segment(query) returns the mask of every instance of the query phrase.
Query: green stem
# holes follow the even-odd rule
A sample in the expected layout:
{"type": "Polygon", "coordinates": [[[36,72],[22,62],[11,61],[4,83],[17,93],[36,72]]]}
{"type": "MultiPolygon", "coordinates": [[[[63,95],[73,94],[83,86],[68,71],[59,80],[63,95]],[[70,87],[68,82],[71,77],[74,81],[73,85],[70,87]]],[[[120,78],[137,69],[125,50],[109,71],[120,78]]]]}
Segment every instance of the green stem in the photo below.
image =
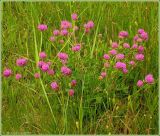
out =
{"type": "Polygon", "coordinates": [[[91,51],[90,59],[91,58],[92,59],[93,58],[93,54],[95,46],[97,39],[98,32],[99,28],[99,24],[101,19],[101,17],[100,15],[98,22],[96,30],[94,39],[93,44],[91,51]]]}
{"type": "Polygon", "coordinates": [[[42,89],[46,99],[48,105],[51,113],[54,121],[57,127],[57,123],[55,117],[53,113],[53,111],[50,104],[47,94],[45,90],[45,88],[41,78],[40,79],[40,83],[42,87],[42,89]]]}
{"type": "Polygon", "coordinates": [[[65,134],[69,134],[68,133],[67,120],[67,111],[69,99],[69,95],[68,94],[67,102],[65,108],[65,134]]]}
{"type": "Polygon", "coordinates": [[[42,45],[43,41],[42,42],[43,38],[42,31],[41,33],[41,38],[40,49],[40,53],[42,49],[42,45]]]}
{"type": "MultiPolygon", "coordinates": [[[[42,89],[46,99],[48,105],[53,119],[56,126],[57,126],[57,121],[56,123],[55,117],[52,110],[48,97],[43,83],[41,77],[39,80],[42,87],[42,89]]],[[[38,53],[37,43],[35,30],[34,21],[33,22],[33,27],[34,37],[34,41],[35,45],[34,43],[35,47],[35,53],[36,65],[39,60],[38,53]]],[[[37,70],[39,71],[38,67],[37,70]]],[[[32,18],[33,18],[33,17],[32,16],[32,18]]]]}
{"type": "Polygon", "coordinates": [[[84,85],[84,81],[82,81],[82,89],[80,102],[79,111],[79,124],[80,122],[79,126],[80,130],[80,134],[82,134],[83,120],[83,95],[84,85]]]}

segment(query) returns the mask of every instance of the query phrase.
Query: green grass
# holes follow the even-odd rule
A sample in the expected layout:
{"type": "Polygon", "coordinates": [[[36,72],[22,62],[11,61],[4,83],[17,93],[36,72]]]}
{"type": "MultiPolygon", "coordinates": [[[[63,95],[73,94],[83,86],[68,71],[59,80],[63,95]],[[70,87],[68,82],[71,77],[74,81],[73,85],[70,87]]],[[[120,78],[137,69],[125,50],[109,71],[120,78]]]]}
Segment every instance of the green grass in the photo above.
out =
{"type": "Polygon", "coordinates": [[[10,68],[16,73],[23,73],[24,78],[20,81],[16,81],[13,76],[7,79],[2,77],[2,134],[24,134],[28,133],[33,134],[158,134],[158,3],[154,2],[76,2],[3,2],[3,8],[2,31],[2,70],[6,67],[10,68]],[[145,44],[145,61],[128,74],[124,76],[120,73],[115,73],[111,70],[107,71],[107,78],[103,80],[98,80],[104,62],[102,59],[103,54],[109,50],[111,41],[117,41],[119,31],[124,30],[128,31],[130,36],[127,41],[132,44],[132,39],[139,28],[144,28],[149,34],[149,40],[145,44]],[[72,37],[68,38],[64,38],[65,44],[61,45],[57,43],[51,43],[48,39],[52,34],[52,30],[59,27],[61,20],[70,20],[71,12],[77,12],[79,16],[78,24],[81,28],[77,34],[77,40],[84,43],[81,53],[74,54],[70,49],[71,45],[76,42],[72,37]],[[39,81],[33,78],[34,73],[39,71],[36,67],[36,62],[39,60],[38,53],[43,50],[48,54],[48,60],[52,61],[57,73],[54,77],[50,77],[44,74],[39,81]],[[56,55],[60,51],[66,52],[70,55],[68,65],[73,71],[72,76],[66,78],[61,76],[59,69],[60,63],[56,55]],[[144,78],[147,73],[153,73],[155,80],[154,85],[144,87],[140,91],[136,86],[137,81],[144,78]],[[95,24],[94,28],[88,36],[83,34],[83,25],[89,20],[93,20],[95,24]],[[24,57],[29,58],[29,65],[25,68],[18,68],[15,64],[17,57],[24,57]],[[75,93],[74,97],[69,97],[67,93],[71,79],[76,79],[78,83],[75,89],[75,93]],[[55,80],[59,82],[63,88],[56,94],[50,87],[50,83],[55,80]],[[42,33],[37,30],[38,23],[46,23],[48,26],[48,30],[42,33]],[[97,37],[102,33],[102,38],[97,37]]]}

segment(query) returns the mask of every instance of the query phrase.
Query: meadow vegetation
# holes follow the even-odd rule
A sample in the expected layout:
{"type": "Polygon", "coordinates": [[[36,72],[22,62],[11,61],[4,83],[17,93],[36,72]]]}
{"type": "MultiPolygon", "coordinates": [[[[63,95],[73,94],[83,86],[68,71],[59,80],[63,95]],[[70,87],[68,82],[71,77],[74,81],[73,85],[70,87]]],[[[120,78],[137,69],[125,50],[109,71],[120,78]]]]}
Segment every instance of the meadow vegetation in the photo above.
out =
{"type": "Polygon", "coordinates": [[[3,2],[2,35],[2,134],[87,134],[158,134],[158,3],[154,2],[3,2]]]}

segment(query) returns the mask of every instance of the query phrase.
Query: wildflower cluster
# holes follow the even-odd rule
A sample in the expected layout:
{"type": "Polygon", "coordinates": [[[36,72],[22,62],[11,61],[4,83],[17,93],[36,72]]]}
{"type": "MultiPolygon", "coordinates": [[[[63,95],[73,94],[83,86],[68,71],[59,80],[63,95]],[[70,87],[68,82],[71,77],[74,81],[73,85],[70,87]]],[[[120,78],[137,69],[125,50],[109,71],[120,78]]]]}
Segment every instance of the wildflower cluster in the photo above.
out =
{"type": "MultiPolygon", "coordinates": [[[[104,66],[100,75],[99,78],[101,80],[106,77],[107,73],[107,71],[110,67],[113,71],[114,69],[120,71],[124,74],[127,74],[138,65],[142,61],[144,61],[144,52],[145,48],[142,43],[148,40],[148,33],[143,30],[144,29],[139,29],[137,34],[136,35],[133,39],[132,47],[129,43],[126,42],[126,41],[129,36],[128,32],[127,31],[123,31],[119,32],[118,37],[119,37],[119,41],[115,41],[111,43],[111,46],[107,53],[104,54],[103,57],[105,61],[104,64],[104,66]],[[139,37],[137,38],[142,40],[135,40],[135,37],[139,37]]],[[[144,82],[140,81],[136,84],[139,86],[142,86],[144,82]]],[[[152,84],[153,82],[154,80],[152,80],[152,84]]],[[[148,81],[145,82],[149,83],[148,81]]],[[[153,79],[153,75],[152,78],[153,79]]],[[[150,78],[151,80],[151,77],[150,78]]]]}
{"type": "MultiPolygon", "coordinates": [[[[119,40],[117,41],[113,41],[107,52],[103,54],[104,64],[104,65],[100,74],[99,79],[101,80],[105,78],[108,78],[107,74],[107,70],[110,68],[114,71],[122,72],[123,74],[127,74],[145,59],[144,52],[145,48],[142,43],[148,40],[148,33],[143,30],[144,29],[139,29],[136,35],[134,36],[132,45],[126,42],[128,37],[129,37],[129,33],[127,31],[123,31],[119,32],[118,36],[119,40]]],[[[34,73],[34,78],[37,79],[41,78],[41,74],[46,74],[52,77],[56,75],[56,74],[58,70],[63,78],[71,77],[70,86],[69,93],[68,91],[69,96],[73,96],[74,94],[74,90],[73,88],[77,85],[77,81],[70,76],[72,76],[73,72],[71,68],[69,67],[68,63],[69,58],[69,54],[66,53],[61,51],[56,54],[59,62],[60,62],[60,67],[57,71],[52,67],[56,64],[53,65],[52,61],[48,61],[47,58],[48,57],[45,51],[41,51],[39,54],[39,60],[37,63],[37,67],[39,70],[39,72],[34,73]]],[[[60,44],[64,43],[63,37],[73,36],[74,32],[79,30],[79,26],[75,25],[77,20],[78,20],[78,16],[75,12],[71,15],[72,21],[75,23],[73,24],[67,20],[65,20],[61,21],[59,29],[57,29],[57,28],[53,30],[52,35],[49,39],[51,42],[55,42],[58,40],[60,44]]],[[[137,82],[137,86],[140,87],[144,85],[144,83],[150,84],[154,84],[154,79],[151,73],[145,77],[145,80],[140,80],[137,82]]],[[[94,26],[94,22],[90,20],[91,21],[89,21],[83,25],[84,29],[84,33],[89,33],[92,29],[94,26]]],[[[50,83],[51,90],[52,89],[57,92],[61,89],[61,83],[56,80],[55,80],[50,83]]],[[[75,52],[75,53],[80,51],[82,47],[81,43],[76,41],[76,43],[75,43],[71,46],[70,51],[75,52]]],[[[16,61],[16,65],[19,67],[23,67],[27,65],[28,61],[26,58],[18,58],[16,61]]],[[[39,28],[37,29],[42,32],[47,31],[48,27],[46,24],[39,24],[37,28],[39,28]]],[[[6,68],[3,72],[4,77],[10,77],[12,74],[12,70],[8,68],[6,68]]],[[[19,80],[23,77],[21,73],[16,73],[15,77],[17,81],[18,80],[19,80]]]]}
{"type": "MultiPolygon", "coordinates": [[[[57,42],[55,41],[59,40],[59,43],[63,44],[65,42],[63,39],[63,37],[73,36],[72,35],[74,32],[79,30],[79,27],[75,25],[77,20],[78,20],[78,15],[75,13],[74,12],[71,16],[71,18],[74,22],[74,24],[73,24],[67,20],[65,20],[61,21],[59,29],[54,29],[52,33],[53,35],[48,39],[52,42],[57,42]]],[[[48,57],[45,51],[41,51],[40,53],[39,51],[39,60],[37,63],[37,67],[39,70],[39,72],[34,73],[34,78],[37,79],[41,78],[43,74],[47,74],[50,76],[55,76],[57,72],[53,69],[53,65],[52,61],[48,61],[47,59],[48,57]]],[[[58,54],[57,52],[57,57],[59,60],[61,64],[61,66],[58,71],[62,72],[61,73],[61,76],[65,78],[66,77],[71,77],[72,75],[72,71],[68,64],[69,55],[65,52],[59,52],[58,54]]],[[[51,89],[52,89],[57,92],[58,91],[61,89],[61,83],[57,82],[59,81],[53,80],[50,85],[51,89]]],[[[85,24],[84,25],[84,33],[89,33],[94,26],[94,25],[93,21],[89,21],[85,24]]],[[[74,94],[74,90],[73,88],[77,85],[77,81],[74,79],[70,81],[70,86],[69,93],[68,91],[69,96],[73,96],[74,94]]],[[[18,58],[16,62],[16,65],[20,67],[23,67],[27,65],[27,59],[23,58],[18,58]]],[[[75,43],[70,49],[72,50],[70,51],[76,52],[80,51],[81,47],[81,44],[79,43],[75,43]]],[[[39,31],[43,32],[48,30],[48,26],[45,24],[39,24],[37,28],[39,31]]],[[[8,68],[6,68],[3,72],[4,77],[10,77],[12,74],[12,70],[8,68]]],[[[23,77],[22,74],[18,73],[15,76],[16,79],[19,80],[23,77]]]]}
{"type": "Polygon", "coordinates": [[[141,87],[145,84],[143,83],[149,84],[153,84],[154,83],[154,79],[152,74],[147,74],[149,75],[146,75],[144,80],[138,80],[137,85],[139,87],[141,87]]]}
{"type": "MultiPolygon", "coordinates": [[[[23,67],[27,65],[27,61],[28,62],[26,58],[20,58],[16,60],[16,65],[19,67],[23,67]]],[[[13,74],[11,69],[7,68],[5,69],[4,69],[3,73],[4,77],[9,77],[13,74]]],[[[20,80],[22,78],[22,74],[18,73],[17,74],[16,72],[15,77],[16,80],[20,80]]]]}

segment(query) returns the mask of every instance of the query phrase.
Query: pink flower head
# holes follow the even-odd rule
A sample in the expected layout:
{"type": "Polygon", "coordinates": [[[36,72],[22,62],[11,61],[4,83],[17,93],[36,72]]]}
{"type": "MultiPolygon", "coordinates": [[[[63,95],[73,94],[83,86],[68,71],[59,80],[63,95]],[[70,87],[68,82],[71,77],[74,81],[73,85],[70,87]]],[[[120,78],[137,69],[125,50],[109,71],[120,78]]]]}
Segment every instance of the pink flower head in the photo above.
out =
{"type": "Polygon", "coordinates": [[[109,51],[109,54],[114,55],[118,54],[116,53],[118,52],[114,49],[113,49],[109,51]]]}
{"type": "Polygon", "coordinates": [[[67,60],[61,60],[61,62],[63,65],[67,64],[67,60]]]}
{"type": "Polygon", "coordinates": [[[139,39],[138,37],[137,42],[141,43],[143,41],[140,37],[139,39]]]}
{"type": "Polygon", "coordinates": [[[54,36],[58,36],[60,33],[60,31],[58,30],[54,30],[53,33],[54,36]]]}
{"type": "Polygon", "coordinates": [[[138,87],[142,87],[143,85],[143,81],[142,80],[138,80],[137,85],[138,87]]]}
{"type": "Polygon", "coordinates": [[[48,61],[50,62],[47,62],[48,65],[51,66],[52,62],[48,61]]]}
{"type": "Polygon", "coordinates": [[[116,59],[120,60],[124,59],[125,55],[124,57],[124,54],[117,54],[116,57],[116,59]]]}
{"type": "Polygon", "coordinates": [[[111,65],[107,62],[105,62],[104,65],[105,68],[109,68],[110,66],[111,65]]]}
{"type": "Polygon", "coordinates": [[[27,63],[27,59],[23,58],[20,58],[16,60],[17,67],[18,66],[25,66],[27,63]]]}
{"type": "Polygon", "coordinates": [[[112,42],[112,48],[118,48],[118,46],[119,46],[117,42],[112,42]]]}
{"type": "Polygon", "coordinates": [[[138,45],[138,51],[139,53],[143,53],[144,51],[144,46],[140,45],[139,47],[138,45]]]}
{"type": "Polygon", "coordinates": [[[101,75],[104,79],[106,76],[106,72],[101,72],[101,75]]]}
{"type": "Polygon", "coordinates": [[[117,62],[115,66],[115,68],[120,69],[126,69],[126,64],[122,62],[117,62]]]}
{"type": "Polygon", "coordinates": [[[135,59],[139,61],[143,61],[144,59],[144,55],[142,54],[136,54],[135,57],[135,59]]]}
{"type": "Polygon", "coordinates": [[[59,40],[59,43],[62,44],[64,43],[64,40],[59,40]]]}
{"type": "Polygon", "coordinates": [[[133,39],[133,40],[135,43],[138,39],[139,38],[138,35],[135,35],[133,39]]]}
{"type": "Polygon", "coordinates": [[[42,65],[41,69],[44,73],[45,72],[49,70],[49,65],[45,63],[45,64],[42,65]]]}
{"type": "Polygon", "coordinates": [[[105,60],[109,60],[110,58],[111,57],[107,54],[104,54],[103,57],[105,60]]]}
{"type": "Polygon", "coordinates": [[[130,61],[129,64],[133,66],[135,65],[135,61],[130,61]]]}
{"type": "Polygon", "coordinates": [[[69,91],[69,96],[73,96],[74,95],[74,91],[75,90],[71,89],[69,91]]]}
{"type": "Polygon", "coordinates": [[[123,46],[125,48],[130,48],[130,45],[128,43],[124,43],[123,46]]]}
{"type": "Polygon", "coordinates": [[[84,28],[87,29],[88,29],[90,28],[86,25],[88,24],[84,24],[84,28]]]}
{"type": "Polygon", "coordinates": [[[47,57],[47,56],[45,52],[40,52],[39,55],[40,58],[43,59],[47,57]]]}
{"type": "Polygon", "coordinates": [[[71,17],[73,20],[77,20],[78,19],[78,15],[75,13],[74,12],[71,16],[71,17]]]}
{"type": "Polygon", "coordinates": [[[16,77],[15,75],[16,80],[18,80],[22,78],[22,75],[20,74],[16,74],[16,77]]]}
{"type": "Polygon", "coordinates": [[[51,36],[49,40],[52,42],[56,41],[55,40],[55,37],[53,36],[51,36]]]}
{"type": "Polygon", "coordinates": [[[138,45],[137,44],[133,44],[132,49],[137,49],[138,47],[138,45]]]}
{"type": "Polygon", "coordinates": [[[126,31],[123,31],[119,32],[119,33],[118,37],[122,39],[128,37],[128,32],[126,31]]]}
{"type": "Polygon", "coordinates": [[[140,34],[140,37],[145,41],[149,40],[148,39],[148,33],[146,32],[144,32],[140,34]]]}
{"type": "Polygon", "coordinates": [[[59,89],[59,86],[57,82],[52,82],[51,84],[51,88],[56,91],[60,90],[59,89]]]}
{"type": "Polygon", "coordinates": [[[72,73],[71,69],[65,66],[62,66],[61,69],[62,74],[67,76],[72,74],[72,73]]]}
{"type": "Polygon", "coordinates": [[[61,32],[62,37],[63,36],[67,36],[68,34],[68,33],[67,29],[62,29],[61,32]]]}
{"type": "Polygon", "coordinates": [[[34,76],[36,79],[40,78],[40,74],[39,73],[35,73],[34,76]]]}
{"type": "Polygon", "coordinates": [[[68,33],[72,36],[74,36],[74,32],[72,32],[68,33]]]}
{"type": "Polygon", "coordinates": [[[39,61],[37,65],[40,69],[43,65],[44,64],[46,63],[42,61],[39,61]]]}
{"type": "Polygon", "coordinates": [[[76,86],[77,82],[76,80],[72,80],[71,83],[72,88],[74,86],[76,86]]]}
{"type": "Polygon", "coordinates": [[[82,45],[78,44],[72,47],[72,51],[76,51],[75,52],[80,50],[81,46],[82,45]]]}
{"type": "Polygon", "coordinates": [[[92,21],[88,21],[88,23],[86,24],[84,24],[85,31],[87,34],[90,30],[90,29],[94,27],[94,22],[92,21]]]}
{"type": "Polygon", "coordinates": [[[60,52],[62,53],[58,53],[58,55],[59,59],[63,60],[67,60],[68,58],[68,54],[64,53],[60,52]]]}
{"type": "Polygon", "coordinates": [[[142,34],[144,31],[145,33],[144,29],[139,29],[138,32],[138,34],[142,34]]]}
{"type": "Polygon", "coordinates": [[[51,69],[50,69],[47,71],[48,75],[54,75],[55,73],[55,71],[51,69]]]}
{"type": "Polygon", "coordinates": [[[122,73],[127,74],[128,72],[129,71],[125,68],[121,70],[124,72],[122,73]]]}
{"type": "Polygon", "coordinates": [[[61,21],[61,29],[67,29],[72,27],[71,23],[69,21],[65,20],[63,21],[61,21]]]}
{"type": "Polygon", "coordinates": [[[87,26],[89,28],[93,28],[94,26],[94,22],[92,21],[88,21],[87,26]]]}
{"type": "Polygon", "coordinates": [[[151,84],[154,82],[154,79],[152,74],[148,74],[147,76],[146,74],[145,81],[146,83],[151,84]]]}
{"type": "Polygon", "coordinates": [[[10,69],[5,69],[3,72],[4,77],[8,77],[11,76],[12,72],[12,70],[10,69]]]}
{"type": "Polygon", "coordinates": [[[90,32],[90,28],[85,28],[85,33],[89,33],[90,32]]]}
{"type": "Polygon", "coordinates": [[[76,31],[80,28],[78,26],[74,26],[73,30],[76,31]]]}
{"type": "Polygon", "coordinates": [[[38,27],[38,28],[40,31],[44,31],[47,30],[48,26],[47,28],[47,25],[43,24],[39,24],[38,27]]]}

